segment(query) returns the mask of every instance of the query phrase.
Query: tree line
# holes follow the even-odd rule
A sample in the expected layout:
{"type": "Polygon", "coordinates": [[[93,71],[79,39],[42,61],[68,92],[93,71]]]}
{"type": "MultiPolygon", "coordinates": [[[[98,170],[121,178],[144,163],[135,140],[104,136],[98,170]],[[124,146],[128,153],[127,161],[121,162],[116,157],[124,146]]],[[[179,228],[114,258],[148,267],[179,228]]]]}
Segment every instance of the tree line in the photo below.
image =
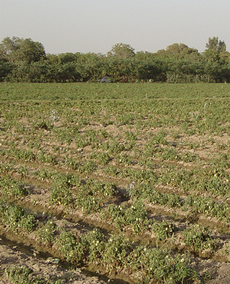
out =
{"type": "Polygon", "coordinates": [[[44,46],[40,42],[35,42],[31,39],[26,39],[15,37],[12,38],[6,37],[0,45],[0,81],[15,82],[85,82],[89,81],[94,82],[106,75],[110,77],[112,82],[167,82],[171,83],[188,82],[230,82],[230,53],[226,50],[226,46],[225,42],[220,40],[216,37],[209,38],[204,52],[200,53],[197,49],[186,46],[188,45],[175,43],[155,53],[141,51],[137,52],[130,45],[121,43],[115,44],[112,48],[106,55],[91,53],[76,53],[46,54],[44,46]]]}

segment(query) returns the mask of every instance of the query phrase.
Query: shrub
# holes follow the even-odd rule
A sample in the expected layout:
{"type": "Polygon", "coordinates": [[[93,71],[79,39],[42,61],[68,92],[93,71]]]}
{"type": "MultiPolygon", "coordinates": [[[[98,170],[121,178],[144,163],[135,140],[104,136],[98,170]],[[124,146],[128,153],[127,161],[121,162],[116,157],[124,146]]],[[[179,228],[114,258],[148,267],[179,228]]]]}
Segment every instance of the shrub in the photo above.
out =
{"type": "Polygon", "coordinates": [[[13,230],[16,231],[20,229],[27,231],[32,231],[36,226],[36,220],[34,215],[26,213],[25,210],[18,206],[11,205],[6,203],[2,204],[0,204],[0,212],[2,221],[7,225],[13,230]]]}
{"type": "Polygon", "coordinates": [[[174,224],[163,221],[163,222],[158,223],[154,223],[152,226],[152,232],[158,236],[156,237],[160,240],[165,241],[168,237],[172,237],[173,233],[177,230],[177,228],[174,224]]]}
{"type": "Polygon", "coordinates": [[[213,249],[214,247],[214,243],[212,239],[211,238],[210,232],[207,228],[201,227],[200,226],[196,224],[190,228],[185,229],[183,232],[183,236],[185,244],[190,247],[190,248],[196,252],[200,251],[198,250],[203,250],[208,248],[213,249]]]}
{"type": "Polygon", "coordinates": [[[51,220],[50,220],[46,222],[46,224],[39,228],[36,233],[42,243],[49,245],[51,245],[53,242],[55,237],[54,236],[55,231],[57,227],[55,223],[51,220]]]}

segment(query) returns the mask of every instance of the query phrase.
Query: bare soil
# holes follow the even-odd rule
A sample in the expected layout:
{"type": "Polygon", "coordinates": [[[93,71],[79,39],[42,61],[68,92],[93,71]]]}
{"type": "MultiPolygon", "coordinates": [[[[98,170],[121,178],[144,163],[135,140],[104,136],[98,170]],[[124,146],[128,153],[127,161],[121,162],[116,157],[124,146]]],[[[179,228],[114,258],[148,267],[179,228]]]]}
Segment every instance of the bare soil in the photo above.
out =
{"type": "MultiPolygon", "coordinates": [[[[101,269],[94,273],[88,272],[82,268],[71,267],[60,261],[55,254],[50,253],[44,248],[38,249],[36,239],[29,236],[21,236],[16,234],[14,240],[7,232],[7,228],[0,228],[0,284],[11,283],[5,272],[6,268],[17,266],[25,266],[33,270],[34,275],[49,280],[61,279],[66,283],[81,283],[90,284],[109,283],[136,284],[135,278],[129,281],[116,279],[116,275],[104,276],[101,269]]],[[[30,188],[30,195],[20,199],[14,200],[14,203],[43,214],[54,213],[54,215],[69,217],[75,227],[78,220],[83,220],[88,224],[105,229],[109,232],[115,230],[112,224],[103,224],[98,214],[83,216],[82,212],[68,210],[62,205],[50,205],[49,200],[50,196],[49,181],[37,179],[33,173],[42,168],[54,169],[61,172],[73,172],[63,164],[61,169],[57,166],[28,162],[16,161],[15,167],[11,174],[17,179],[27,183],[30,188]],[[25,178],[16,171],[22,165],[27,166],[29,173],[25,178]]],[[[201,284],[230,284],[230,261],[229,257],[230,253],[229,237],[225,240],[223,236],[229,232],[229,227],[214,218],[203,216],[197,216],[196,223],[206,226],[216,231],[216,239],[220,237],[221,249],[212,257],[199,257],[194,254],[191,258],[191,267],[195,269],[198,274],[203,276],[203,280],[188,283],[201,284]],[[226,243],[227,254],[220,252],[226,243]]],[[[172,146],[181,154],[189,152],[198,156],[201,161],[200,167],[207,168],[206,161],[210,156],[214,157],[227,152],[226,148],[229,142],[229,132],[220,136],[216,135],[186,135],[181,132],[181,128],[175,126],[164,130],[170,134],[166,137],[167,143],[161,146],[162,149],[172,146]],[[175,132],[179,133],[176,138],[175,132]]],[[[55,154],[59,151],[59,158],[64,160],[66,155],[64,148],[68,149],[70,154],[72,149],[75,157],[86,160],[94,150],[91,144],[80,148],[76,148],[75,142],[66,143],[55,140],[47,129],[37,129],[44,135],[40,141],[45,153],[55,154]]],[[[160,220],[176,217],[174,223],[179,227],[184,225],[183,220],[189,220],[188,212],[169,207],[145,203],[151,217],[160,220]]],[[[78,132],[82,134],[89,130],[105,130],[114,138],[118,138],[119,143],[127,142],[124,133],[131,131],[138,132],[135,126],[117,125],[110,125],[104,126],[96,122],[92,122],[87,126],[82,127],[78,132]]],[[[113,176],[107,176],[100,166],[95,172],[85,175],[84,179],[90,177],[97,180],[116,182],[120,191],[124,193],[128,187],[130,179],[113,176]]],[[[0,135],[0,146],[4,149],[9,148],[10,140],[15,140],[20,149],[29,150],[25,135],[19,133],[12,127],[11,131],[0,135]]],[[[145,149],[146,141],[159,132],[161,127],[151,127],[139,134],[135,142],[140,149],[145,149]]],[[[155,186],[163,192],[176,193],[182,196],[185,192],[177,188],[159,184],[155,186]]],[[[197,166],[192,163],[182,161],[168,160],[169,165],[180,165],[187,169],[197,166]]],[[[180,238],[180,232],[175,237],[173,246],[182,251],[185,245],[180,238]]],[[[116,155],[111,154],[110,166],[123,167],[117,162],[116,155]]],[[[129,166],[136,171],[144,168],[139,164],[135,163],[129,166]]],[[[20,122],[26,129],[30,123],[28,119],[22,118],[20,122]]],[[[149,231],[149,235],[136,237],[141,244],[141,238],[155,239],[149,231]]],[[[129,234],[130,239],[135,239],[128,227],[122,232],[129,234]]],[[[10,158],[2,156],[0,162],[9,162],[10,158]]],[[[58,128],[63,127],[61,121],[57,121],[54,125],[58,128]]],[[[135,157],[132,148],[127,153],[131,158],[135,157]]],[[[4,122],[4,117],[0,118],[0,123],[4,122]]],[[[209,250],[202,253],[209,255],[209,250]]],[[[97,152],[103,152],[102,147],[97,152]]],[[[156,163],[153,157],[152,164],[156,163]]],[[[39,151],[34,148],[34,153],[39,151]]],[[[77,107],[75,111],[81,111],[77,107]]],[[[105,138],[103,143],[108,142],[105,138]]],[[[105,110],[103,116],[107,115],[105,110]]],[[[193,116],[199,114],[194,112],[193,116]]],[[[67,223],[67,218],[63,221],[67,223]]],[[[57,223],[62,221],[56,220],[57,223]]]]}
{"type": "Polygon", "coordinates": [[[55,259],[51,257],[47,257],[46,259],[39,258],[35,256],[36,253],[34,251],[34,255],[29,255],[28,253],[20,251],[17,246],[9,247],[11,246],[3,245],[0,240],[0,284],[6,284],[11,283],[5,272],[6,268],[14,267],[15,265],[20,266],[25,266],[33,270],[33,274],[44,279],[57,279],[62,280],[66,283],[79,284],[103,284],[108,282],[101,280],[96,276],[88,276],[83,273],[80,269],[68,269],[58,264],[54,264],[55,259]]]}
{"type": "MultiPolygon", "coordinates": [[[[56,260],[51,257],[44,258],[44,259],[36,257],[36,253],[30,255],[27,253],[22,251],[16,246],[3,245],[0,240],[0,283],[5,284],[12,283],[7,276],[5,272],[6,268],[14,267],[15,265],[20,266],[25,266],[33,270],[33,274],[44,279],[56,279],[57,277],[62,280],[66,283],[77,284],[95,284],[114,283],[114,280],[110,279],[103,280],[96,276],[88,276],[78,268],[74,269],[69,269],[65,268],[61,265],[52,263],[56,260]]],[[[192,267],[196,269],[197,272],[207,275],[207,284],[230,284],[230,263],[222,263],[215,260],[202,260],[197,258],[193,258],[192,267]]],[[[117,279],[115,283],[120,283],[117,279]]],[[[122,283],[126,283],[123,280],[122,283]]]]}

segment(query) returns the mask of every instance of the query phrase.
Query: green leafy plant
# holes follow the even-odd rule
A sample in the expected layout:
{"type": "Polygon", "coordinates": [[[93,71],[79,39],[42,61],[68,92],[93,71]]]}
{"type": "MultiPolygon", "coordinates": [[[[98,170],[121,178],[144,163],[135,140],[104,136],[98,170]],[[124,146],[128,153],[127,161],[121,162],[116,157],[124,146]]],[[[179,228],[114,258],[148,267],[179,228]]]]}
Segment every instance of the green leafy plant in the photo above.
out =
{"type": "Polygon", "coordinates": [[[128,260],[128,267],[132,270],[141,272],[140,280],[144,283],[148,283],[154,279],[156,281],[160,283],[173,283],[171,284],[181,283],[194,277],[194,271],[189,266],[189,259],[186,255],[172,254],[167,250],[160,249],[156,248],[151,248],[144,246],[139,246],[130,253],[127,258],[128,260]]]}
{"type": "Polygon", "coordinates": [[[20,166],[17,170],[17,171],[21,176],[22,177],[26,176],[27,174],[28,176],[28,168],[25,166],[20,166]]]}
{"type": "Polygon", "coordinates": [[[14,231],[23,230],[28,232],[33,230],[36,226],[36,220],[34,215],[25,212],[23,208],[6,203],[2,203],[1,205],[0,203],[0,212],[2,220],[3,223],[9,226],[9,228],[13,230],[14,231]]]}
{"type": "Polygon", "coordinates": [[[132,206],[128,207],[124,206],[110,205],[109,204],[108,209],[106,212],[102,212],[102,217],[105,218],[111,219],[120,230],[123,230],[124,227],[130,225],[132,226],[134,232],[137,233],[147,228],[150,222],[147,217],[147,213],[145,209],[145,207],[142,201],[138,200],[139,201],[135,202],[132,206]]]}
{"type": "Polygon", "coordinates": [[[175,231],[176,233],[177,227],[174,225],[176,224],[165,222],[167,221],[165,221],[158,223],[154,223],[152,226],[152,231],[155,235],[156,234],[158,240],[164,241],[168,238],[172,237],[174,233],[175,231]]]}
{"type": "Polygon", "coordinates": [[[104,251],[103,253],[101,262],[105,267],[107,271],[111,272],[115,269],[117,271],[118,271],[123,268],[123,267],[126,262],[126,258],[132,250],[132,246],[131,246],[129,241],[124,239],[122,236],[111,236],[108,240],[108,241],[105,245],[104,251]]]}
{"type": "Polygon", "coordinates": [[[54,242],[55,236],[55,232],[57,228],[57,227],[56,223],[51,220],[49,220],[37,230],[36,233],[39,238],[40,242],[46,244],[46,245],[50,245],[54,242]]]}
{"type": "Polygon", "coordinates": [[[12,267],[7,267],[5,270],[5,272],[10,281],[12,281],[12,283],[23,284],[63,284],[66,282],[63,280],[54,280],[38,277],[37,277],[32,269],[27,267],[28,266],[14,266],[12,267]]]}
{"type": "Polygon", "coordinates": [[[211,238],[210,232],[207,228],[201,227],[199,225],[195,225],[183,231],[183,236],[185,244],[189,247],[196,252],[197,252],[200,250],[209,249],[213,250],[214,248],[214,243],[212,239],[211,238]]]}
{"type": "Polygon", "coordinates": [[[15,266],[12,268],[7,268],[6,267],[5,272],[7,276],[13,283],[24,284],[36,283],[32,278],[32,276],[33,270],[24,266],[15,266]]]}
{"type": "Polygon", "coordinates": [[[28,187],[22,182],[18,182],[20,181],[15,180],[8,176],[7,176],[3,178],[0,178],[0,183],[3,189],[2,192],[3,192],[5,196],[22,197],[24,197],[30,193],[28,187]]]}
{"type": "Polygon", "coordinates": [[[73,204],[72,189],[76,184],[79,184],[79,181],[78,176],[74,175],[65,175],[57,174],[59,175],[55,175],[52,183],[51,190],[50,203],[53,204],[61,204],[67,206],[73,204]]]}

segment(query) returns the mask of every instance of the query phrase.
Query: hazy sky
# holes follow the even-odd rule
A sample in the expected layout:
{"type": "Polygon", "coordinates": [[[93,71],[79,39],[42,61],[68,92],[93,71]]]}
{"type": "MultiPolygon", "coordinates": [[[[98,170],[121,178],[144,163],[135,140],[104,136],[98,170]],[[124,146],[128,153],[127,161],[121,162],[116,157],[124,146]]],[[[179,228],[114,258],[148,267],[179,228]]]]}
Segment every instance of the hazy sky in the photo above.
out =
{"type": "Polygon", "coordinates": [[[136,51],[144,51],[155,52],[160,49],[164,49],[169,45],[175,43],[183,43],[191,47],[197,48],[201,53],[204,49],[209,37],[217,36],[226,43],[228,52],[230,49],[230,0],[0,0],[0,42],[6,37],[30,38],[43,44],[47,53],[81,52],[85,53],[90,52],[106,54],[112,47],[115,43],[124,43],[132,46],[136,51]]]}

